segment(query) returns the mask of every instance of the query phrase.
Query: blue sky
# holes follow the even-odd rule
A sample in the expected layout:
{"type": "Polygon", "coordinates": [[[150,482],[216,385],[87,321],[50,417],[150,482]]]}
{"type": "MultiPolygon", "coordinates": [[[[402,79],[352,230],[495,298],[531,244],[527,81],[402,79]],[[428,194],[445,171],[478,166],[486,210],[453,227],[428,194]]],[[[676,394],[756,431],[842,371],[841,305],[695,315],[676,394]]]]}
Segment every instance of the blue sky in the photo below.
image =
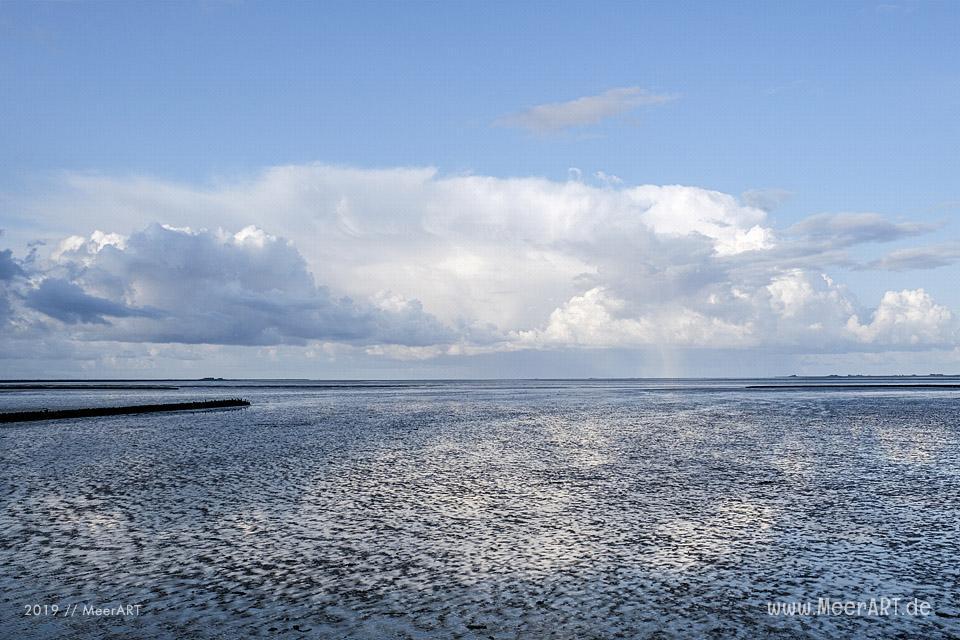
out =
{"type": "MultiPolygon", "coordinates": [[[[86,237],[96,230],[130,236],[152,223],[240,231],[230,212],[196,225],[173,219],[182,201],[157,204],[156,192],[179,188],[199,194],[261,183],[270,167],[323,166],[370,169],[436,167],[438,178],[470,175],[502,180],[542,178],[559,186],[574,177],[596,186],[596,172],[618,177],[616,189],[642,185],[684,185],[738,197],[757,189],[774,199],[761,226],[780,232],[815,214],[877,214],[893,224],[929,224],[928,234],[894,233],[881,242],[848,243],[848,260],[803,267],[828,273],[856,294],[863,323],[887,292],[922,289],[945,309],[960,310],[956,263],[933,269],[863,270],[863,265],[899,249],[956,242],[960,195],[956,150],[960,149],[960,5],[948,2],[741,3],[220,3],[0,3],[0,221],[14,260],[24,260],[30,239],[43,239],[48,248],[69,235],[86,237]],[[519,115],[539,105],[558,105],[624,88],[662,99],[643,104],[614,101],[610,115],[551,130],[517,124],[519,115]],[[105,199],[116,205],[114,220],[88,217],[105,199]],[[153,206],[126,214],[118,193],[153,206]],[[77,187],[76,176],[98,176],[109,182],[77,187]],[[144,179],[150,183],[139,197],[129,195],[144,179]],[[65,206],[72,197],[78,204],[72,217],[65,206]]],[[[387,283],[389,291],[423,303],[423,312],[446,323],[473,319],[400,289],[404,283],[387,283]]],[[[310,251],[310,235],[294,238],[319,287],[329,286],[319,268],[330,252],[310,251]]],[[[128,291],[108,295],[102,284],[81,278],[75,282],[86,294],[139,308],[128,291]]],[[[269,206],[245,222],[282,237],[301,226],[272,222],[269,206]]],[[[545,317],[497,327],[503,331],[534,331],[547,325],[545,317]]],[[[570,290],[543,305],[558,310],[583,291],[570,290]]],[[[52,275],[48,264],[29,276],[33,288],[52,275]]],[[[942,358],[954,344],[938,333],[934,346],[942,358]]],[[[902,357],[916,366],[939,363],[915,353],[902,357]]],[[[340,284],[333,293],[369,298],[340,284]]],[[[811,351],[847,351],[804,342],[811,351]]],[[[877,367],[908,366],[894,359],[877,367]]],[[[938,255],[953,255],[953,247],[940,247],[938,255]]],[[[470,371],[470,355],[456,365],[470,371]]]]}

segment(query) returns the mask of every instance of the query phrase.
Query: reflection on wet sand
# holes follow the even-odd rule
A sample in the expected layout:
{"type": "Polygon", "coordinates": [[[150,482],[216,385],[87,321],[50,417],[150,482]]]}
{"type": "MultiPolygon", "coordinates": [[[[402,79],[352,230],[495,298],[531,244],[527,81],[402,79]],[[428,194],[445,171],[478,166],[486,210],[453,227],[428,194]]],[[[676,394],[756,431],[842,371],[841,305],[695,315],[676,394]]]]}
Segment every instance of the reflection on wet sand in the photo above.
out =
{"type": "Polygon", "coordinates": [[[256,637],[369,638],[848,637],[950,637],[957,628],[960,537],[960,429],[953,396],[758,393],[716,394],[671,390],[640,394],[597,385],[585,390],[572,385],[551,388],[450,386],[421,389],[266,389],[245,392],[255,403],[241,413],[113,417],[90,422],[56,422],[0,431],[3,468],[0,517],[0,558],[3,564],[0,636],[21,638],[256,637]],[[824,617],[784,619],[767,616],[766,601],[821,596],[851,599],[883,595],[925,598],[937,613],[925,619],[824,617]],[[24,603],[141,604],[138,618],[32,620],[21,615],[24,603]]]}

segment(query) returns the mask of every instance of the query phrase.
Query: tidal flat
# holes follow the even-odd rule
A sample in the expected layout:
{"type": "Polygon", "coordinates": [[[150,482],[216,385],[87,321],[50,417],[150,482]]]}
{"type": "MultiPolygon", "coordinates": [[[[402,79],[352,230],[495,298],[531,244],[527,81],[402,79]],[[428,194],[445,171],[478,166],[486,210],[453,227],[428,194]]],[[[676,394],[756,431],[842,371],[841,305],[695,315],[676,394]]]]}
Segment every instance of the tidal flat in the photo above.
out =
{"type": "Polygon", "coordinates": [[[844,388],[842,383],[773,391],[748,387],[784,381],[583,380],[573,381],[421,382],[380,384],[277,381],[170,382],[176,388],[9,389],[0,395],[1,411],[194,401],[238,395],[251,400],[252,407],[228,411],[114,416],[6,425],[0,429],[0,637],[9,638],[704,638],[960,637],[960,388],[844,388]],[[847,603],[897,597],[898,615],[815,614],[818,597],[847,603]],[[813,602],[811,615],[772,615],[772,604],[813,602]],[[913,600],[929,603],[927,615],[909,615],[904,607],[913,600]]]}

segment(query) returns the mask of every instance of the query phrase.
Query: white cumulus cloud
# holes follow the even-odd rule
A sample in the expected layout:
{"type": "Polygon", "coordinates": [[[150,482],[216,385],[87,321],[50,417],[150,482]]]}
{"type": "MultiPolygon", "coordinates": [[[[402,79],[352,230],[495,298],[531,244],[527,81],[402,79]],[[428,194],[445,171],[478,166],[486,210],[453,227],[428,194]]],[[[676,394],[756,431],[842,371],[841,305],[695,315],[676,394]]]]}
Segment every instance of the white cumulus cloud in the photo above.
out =
{"type": "Polygon", "coordinates": [[[627,312],[628,305],[622,300],[612,296],[604,288],[598,287],[574,297],[552,313],[544,329],[518,332],[519,344],[538,347],[553,346],[625,347],[664,344],[682,346],[707,346],[718,347],[743,346],[754,342],[751,323],[740,325],[684,307],[660,307],[653,314],[634,317],[627,312]]]}
{"type": "Polygon", "coordinates": [[[953,314],[949,309],[934,302],[931,296],[921,288],[914,290],[888,291],[884,294],[869,323],[862,323],[857,315],[852,316],[846,326],[862,343],[881,343],[893,345],[947,344],[956,342],[956,328],[953,314]]]}

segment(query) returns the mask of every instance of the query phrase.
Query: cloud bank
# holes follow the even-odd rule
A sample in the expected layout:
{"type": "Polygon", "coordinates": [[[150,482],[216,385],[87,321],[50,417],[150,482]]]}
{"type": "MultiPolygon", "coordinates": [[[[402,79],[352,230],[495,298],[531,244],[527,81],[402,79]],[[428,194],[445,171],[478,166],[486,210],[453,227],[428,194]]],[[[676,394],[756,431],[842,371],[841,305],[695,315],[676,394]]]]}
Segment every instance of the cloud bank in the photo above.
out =
{"type": "MultiPolygon", "coordinates": [[[[29,257],[0,251],[0,354],[26,354],[57,336],[74,344],[228,345],[322,349],[327,355],[353,349],[374,358],[412,360],[530,351],[645,348],[771,350],[814,354],[957,348],[957,315],[919,288],[891,290],[866,305],[828,273],[834,265],[858,265],[848,252],[856,247],[917,236],[936,227],[867,213],[818,214],[782,230],[771,225],[764,201],[688,186],[631,186],[607,179],[597,183],[465,175],[445,176],[430,168],[369,170],[323,165],[273,167],[249,179],[203,187],[148,179],[68,175],[61,191],[22,205],[51,229],[46,245],[29,257]]],[[[953,258],[948,250],[930,250],[942,259],[953,258]]]]}

